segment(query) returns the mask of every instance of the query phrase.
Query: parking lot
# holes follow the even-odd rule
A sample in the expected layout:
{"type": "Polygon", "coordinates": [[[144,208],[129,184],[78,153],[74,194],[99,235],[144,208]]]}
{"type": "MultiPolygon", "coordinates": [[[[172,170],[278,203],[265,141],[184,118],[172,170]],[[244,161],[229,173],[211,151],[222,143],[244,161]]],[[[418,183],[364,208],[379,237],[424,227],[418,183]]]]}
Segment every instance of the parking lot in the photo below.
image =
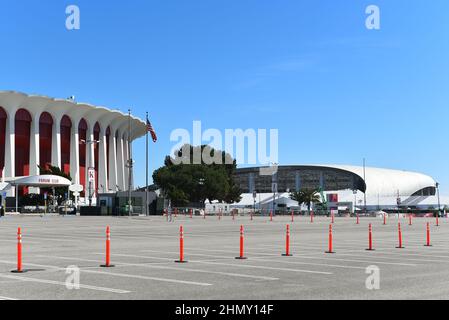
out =
{"type": "Polygon", "coordinates": [[[401,219],[404,249],[397,249],[398,242],[397,219],[390,217],[386,226],[379,218],[361,218],[358,226],[354,218],[336,218],[333,228],[335,254],[327,254],[330,217],[316,217],[313,224],[308,217],[296,217],[292,224],[289,217],[274,217],[273,222],[267,217],[255,217],[252,222],[249,217],[224,217],[220,220],[216,217],[178,217],[171,224],[163,217],[90,217],[58,216],[36,217],[8,216],[0,219],[0,299],[253,299],[449,299],[449,274],[447,268],[449,263],[448,224],[447,219],[440,219],[440,227],[435,226],[434,218],[414,218],[412,227],[408,225],[408,219],[401,219]],[[27,272],[20,274],[11,273],[16,267],[17,227],[22,227],[23,241],[23,267],[27,272]],[[370,266],[377,266],[380,271],[380,290],[368,290],[365,283],[369,275],[365,270],[370,266]],[[67,266],[77,266],[80,271],[80,288],[71,290],[66,287],[67,266]],[[114,268],[100,268],[105,259],[105,235],[106,225],[111,228],[111,261],[114,268]],[[186,264],[174,263],[179,257],[179,226],[184,226],[186,264]],[[245,227],[245,254],[248,260],[238,260],[240,224],[245,227]],[[288,223],[291,229],[291,257],[285,257],[285,230],[288,223]],[[373,227],[374,251],[367,251],[369,222],[373,227]],[[430,222],[432,247],[425,247],[426,235],[426,222],[430,222]]]}

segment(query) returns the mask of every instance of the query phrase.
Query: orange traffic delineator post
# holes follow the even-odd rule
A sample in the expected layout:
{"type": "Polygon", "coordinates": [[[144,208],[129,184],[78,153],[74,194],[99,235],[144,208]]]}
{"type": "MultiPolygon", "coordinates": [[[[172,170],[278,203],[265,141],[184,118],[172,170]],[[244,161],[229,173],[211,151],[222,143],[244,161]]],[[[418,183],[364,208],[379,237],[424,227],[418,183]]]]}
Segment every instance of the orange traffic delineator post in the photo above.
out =
{"type": "Polygon", "coordinates": [[[440,226],[439,223],[439,217],[437,214],[436,221],[436,226],[439,227],[440,226]]]}
{"type": "Polygon", "coordinates": [[[384,214],[383,217],[383,225],[386,225],[386,214],[384,214]]]}
{"type": "Polygon", "coordinates": [[[333,250],[333,235],[332,224],[330,224],[329,229],[328,246],[328,251],[325,252],[329,254],[334,254],[335,252],[333,250]]]}
{"type": "Polygon", "coordinates": [[[401,223],[398,223],[398,238],[399,244],[397,248],[400,249],[404,249],[402,239],[402,234],[401,223]]]}
{"type": "Polygon", "coordinates": [[[193,210],[191,209],[189,210],[190,216],[191,220],[193,217],[193,210]]]}
{"type": "Polygon", "coordinates": [[[356,224],[359,225],[360,224],[359,215],[358,213],[356,216],[356,224]]]}
{"type": "Polygon", "coordinates": [[[184,258],[184,232],[182,224],[180,227],[180,255],[179,260],[174,261],[177,263],[187,263],[187,262],[184,258]]]}
{"type": "Polygon", "coordinates": [[[273,219],[273,211],[270,211],[270,220],[272,223],[273,219]]]}
{"type": "Polygon", "coordinates": [[[331,213],[331,223],[334,224],[335,220],[335,218],[334,213],[331,213]]]}
{"type": "Polygon", "coordinates": [[[409,214],[409,226],[413,225],[412,224],[412,214],[409,214]]]}
{"type": "Polygon", "coordinates": [[[239,257],[236,257],[236,259],[240,260],[244,260],[248,259],[244,256],[244,228],[242,224],[240,227],[240,252],[239,257]]]}
{"type": "Polygon", "coordinates": [[[313,223],[314,221],[314,215],[313,210],[310,215],[310,222],[313,223]]]}
{"type": "Polygon", "coordinates": [[[375,251],[375,249],[373,247],[373,238],[372,225],[370,222],[369,226],[369,230],[368,239],[369,245],[368,249],[365,250],[369,251],[375,251]]]}
{"type": "Polygon", "coordinates": [[[290,254],[290,225],[287,225],[286,228],[286,252],[281,256],[292,256],[292,254],[290,254]]]}
{"type": "Polygon", "coordinates": [[[14,273],[22,273],[26,272],[22,269],[22,236],[21,229],[19,226],[17,233],[17,269],[10,272],[14,273]]]}
{"type": "Polygon", "coordinates": [[[431,223],[427,222],[426,231],[426,242],[425,246],[427,247],[431,247],[432,246],[430,240],[430,224],[431,223]]]}
{"type": "Polygon", "coordinates": [[[110,260],[110,243],[111,239],[110,232],[110,228],[111,227],[107,226],[106,231],[106,251],[105,264],[100,266],[101,267],[107,268],[114,267],[114,265],[111,265],[110,260]]]}
{"type": "Polygon", "coordinates": [[[294,220],[294,212],[292,209],[291,214],[291,221],[293,224],[294,220]]]}

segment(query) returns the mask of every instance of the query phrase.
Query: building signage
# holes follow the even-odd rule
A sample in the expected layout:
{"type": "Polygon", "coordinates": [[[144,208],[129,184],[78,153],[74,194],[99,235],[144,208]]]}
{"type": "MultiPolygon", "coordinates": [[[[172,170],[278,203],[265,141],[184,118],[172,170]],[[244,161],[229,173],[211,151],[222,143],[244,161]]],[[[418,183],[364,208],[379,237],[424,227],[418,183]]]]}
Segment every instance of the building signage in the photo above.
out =
{"type": "Polygon", "coordinates": [[[88,171],[88,177],[89,182],[94,182],[95,180],[95,169],[93,168],[89,168],[88,171]]]}

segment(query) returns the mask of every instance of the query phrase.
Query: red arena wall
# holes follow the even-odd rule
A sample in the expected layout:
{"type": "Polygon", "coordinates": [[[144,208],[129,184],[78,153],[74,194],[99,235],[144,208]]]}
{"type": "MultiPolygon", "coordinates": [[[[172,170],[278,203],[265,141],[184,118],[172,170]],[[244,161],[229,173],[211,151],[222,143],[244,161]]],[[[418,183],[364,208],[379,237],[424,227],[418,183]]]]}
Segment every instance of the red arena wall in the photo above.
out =
{"type": "Polygon", "coordinates": [[[6,127],[7,115],[5,111],[1,106],[0,108],[0,177],[2,176],[5,164],[5,151],[6,145],[5,147],[6,141],[6,127]]]}

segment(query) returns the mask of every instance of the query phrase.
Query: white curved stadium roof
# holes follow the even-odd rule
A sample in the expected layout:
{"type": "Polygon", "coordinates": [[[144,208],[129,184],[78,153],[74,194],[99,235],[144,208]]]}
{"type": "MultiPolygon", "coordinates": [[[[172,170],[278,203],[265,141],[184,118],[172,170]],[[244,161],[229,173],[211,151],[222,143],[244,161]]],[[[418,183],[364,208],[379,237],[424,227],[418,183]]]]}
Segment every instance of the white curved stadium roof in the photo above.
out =
{"type": "Polygon", "coordinates": [[[20,108],[26,109],[33,117],[39,115],[44,111],[50,113],[53,117],[60,118],[65,115],[74,120],[78,121],[82,118],[86,120],[89,126],[93,126],[97,121],[103,126],[110,126],[115,129],[119,129],[126,134],[129,120],[131,118],[131,139],[133,140],[146,134],[147,127],[145,122],[138,118],[119,111],[100,106],[96,106],[88,103],[79,103],[69,99],[58,99],[40,95],[30,95],[15,91],[7,91],[0,90],[0,105],[10,117],[14,114],[9,114],[16,111],[20,108]]]}
{"type": "MultiPolygon", "coordinates": [[[[416,192],[425,188],[431,187],[435,187],[436,181],[431,177],[427,175],[415,172],[369,167],[365,167],[365,182],[367,186],[366,194],[371,196],[390,197],[396,196],[398,194],[410,196],[416,192]]],[[[335,168],[351,172],[359,176],[363,179],[364,177],[364,168],[361,166],[337,165],[316,165],[322,167],[335,168]]]]}

